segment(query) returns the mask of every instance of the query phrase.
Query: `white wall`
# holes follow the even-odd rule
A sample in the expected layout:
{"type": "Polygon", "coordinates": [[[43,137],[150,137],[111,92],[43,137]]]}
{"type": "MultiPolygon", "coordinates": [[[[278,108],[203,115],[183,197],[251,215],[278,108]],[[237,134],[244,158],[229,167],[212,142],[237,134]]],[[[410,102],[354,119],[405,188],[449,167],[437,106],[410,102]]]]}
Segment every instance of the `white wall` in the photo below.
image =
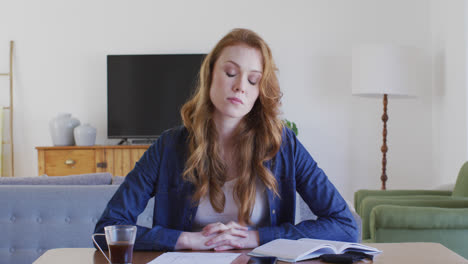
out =
{"type": "Polygon", "coordinates": [[[432,84],[432,101],[433,107],[432,111],[433,153],[433,161],[434,173],[439,184],[454,183],[461,165],[467,160],[467,117],[467,47],[466,37],[468,28],[466,19],[467,11],[467,0],[444,1],[433,0],[431,4],[431,16],[433,65],[432,72],[433,79],[432,84]]]}
{"type": "MultiPolygon", "coordinates": [[[[382,111],[382,101],[351,96],[351,47],[361,43],[377,42],[415,46],[427,53],[429,59],[422,69],[426,74],[421,78],[425,85],[417,99],[390,100],[388,130],[388,188],[420,188],[432,186],[439,181],[434,171],[438,171],[437,155],[433,155],[433,145],[443,131],[433,136],[434,123],[444,119],[436,117],[438,109],[432,109],[432,103],[437,103],[431,90],[430,52],[435,38],[431,31],[433,24],[431,2],[423,0],[355,0],[249,1],[245,0],[232,2],[211,0],[187,1],[58,1],[47,0],[43,1],[9,1],[1,6],[0,18],[0,72],[7,70],[8,43],[10,39],[16,40],[15,66],[15,154],[17,175],[37,175],[37,157],[36,146],[52,145],[47,123],[59,112],[70,112],[82,122],[88,122],[98,128],[97,144],[112,144],[106,137],[106,54],[117,54],[207,52],[226,32],[235,27],[246,27],[255,30],[265,38],[272,48],[280,71],[280,80],[284,94],[283,107],[285,117],[298,123],[301,140],[346,198],[352,201],[352,193],[359,188],[380,188],[382,124],[380,118],[382,111]]],[[[9,96],[4,91],[8,86],[0,80],[0,97],[9,96]]],[[[440,107],[451,102],[440,102],[440,107]]]]}

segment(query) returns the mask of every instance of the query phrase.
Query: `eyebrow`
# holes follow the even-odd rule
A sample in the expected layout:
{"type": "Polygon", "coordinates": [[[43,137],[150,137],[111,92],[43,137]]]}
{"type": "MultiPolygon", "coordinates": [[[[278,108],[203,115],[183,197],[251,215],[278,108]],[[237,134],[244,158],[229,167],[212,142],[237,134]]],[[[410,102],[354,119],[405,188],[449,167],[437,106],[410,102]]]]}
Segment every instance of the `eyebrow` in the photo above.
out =
{"type": "MultiPolygon", "coordinates": [[[[231,60],[226,61],[229,62],[237,66],[237,67],[241,68],[240,65],[235,62],[231,60]]],[[[263,72],[258,70],[251,70],[251,72],[256,72],[262,74],[263,74],[263,72]]]]}

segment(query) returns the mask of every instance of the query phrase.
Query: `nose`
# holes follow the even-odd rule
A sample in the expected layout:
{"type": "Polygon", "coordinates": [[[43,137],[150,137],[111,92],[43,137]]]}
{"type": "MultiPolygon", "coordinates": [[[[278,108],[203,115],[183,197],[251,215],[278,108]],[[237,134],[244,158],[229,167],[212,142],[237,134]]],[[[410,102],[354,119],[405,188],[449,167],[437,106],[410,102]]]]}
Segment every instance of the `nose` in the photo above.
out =
{"type": "Polygon", "coordinates": [[[246,85],[244,80],[242,79],[244,78],[238,78],[237,82],[234,84],[233,89],[235,92],[239,92],[243,94],[245,93],[245,91],[246,85]]]}

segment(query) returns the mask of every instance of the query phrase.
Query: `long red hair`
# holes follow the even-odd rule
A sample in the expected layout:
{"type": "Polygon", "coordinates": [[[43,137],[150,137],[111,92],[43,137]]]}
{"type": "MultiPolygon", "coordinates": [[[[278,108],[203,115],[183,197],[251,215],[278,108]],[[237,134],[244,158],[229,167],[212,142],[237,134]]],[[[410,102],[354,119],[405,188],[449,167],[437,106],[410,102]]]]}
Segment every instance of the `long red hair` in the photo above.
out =
{"type": "Polygon", "coordinates": [[[260,179],[266,187],[278,195],[276,179],[265,163],[273,158],[279,150],[281,144],[283,124],[279,118],[282,93],[281,93],[276,73],[277,69],[272,56],[271,50],[263,39],[253,31],[245,29],[234,29],[221,39],[209,54],[205,57],[200,70],[198,84],[195,94],[181,109],[183,122],[189,133],[188,142],[189,150],[183,177],[195,185],[194,201],[198,201],[208,193],[211,204],[216,212],[224,212],[225,198],[222,188],[226,180],[226,165],[222,158],[217,133],[213,119],[214,106],[210,99],[210,90],[214,65],[225,47],[242,44],[258,49],[262,53],[263,65],[263,71],[259,86],[259,96],[252,109],[242,120],[234,133],[236,140],[235,150],[237,163],[232,165],[237,166],[239,174],[238,179],[234,187],[234,198],[239,208],[238,220],[242,224],[251,224],[250,217],[254,207],[256,190],[256,178],[260,179]]]}

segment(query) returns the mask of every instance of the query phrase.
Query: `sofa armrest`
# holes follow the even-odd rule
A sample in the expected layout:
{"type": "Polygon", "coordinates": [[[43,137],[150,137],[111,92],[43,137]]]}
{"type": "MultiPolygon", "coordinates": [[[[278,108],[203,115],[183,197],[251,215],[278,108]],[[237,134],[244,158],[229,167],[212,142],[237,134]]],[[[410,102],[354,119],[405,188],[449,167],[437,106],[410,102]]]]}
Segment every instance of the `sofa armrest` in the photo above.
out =
{"type": "Polygon", "coordinates": [[[444,190],[371,190],[363,189],[355,192],[354,197],[354,206],[357,213],[360,214],[361,212],[361,204],[363,199],[369,196],[389,196],[393,197],[398,196],[426,195],[437,196],[451,196],[453,192],[444,190]]]}
{"type": "Polygon", "coordinates": [[[381,197],[369,196],[364,199],[361,204],[361,211],[360,215],[362,220],[362,231],[363,239],[370,239],[370,214],[374,207],[381,205],[392,205],[409,206],[432,207],[459,208],[468,208],[468,199],[439,196],[434,196],[424,195],[422,196],[405,196],[393,197],[383,196],[381,197]]]}

